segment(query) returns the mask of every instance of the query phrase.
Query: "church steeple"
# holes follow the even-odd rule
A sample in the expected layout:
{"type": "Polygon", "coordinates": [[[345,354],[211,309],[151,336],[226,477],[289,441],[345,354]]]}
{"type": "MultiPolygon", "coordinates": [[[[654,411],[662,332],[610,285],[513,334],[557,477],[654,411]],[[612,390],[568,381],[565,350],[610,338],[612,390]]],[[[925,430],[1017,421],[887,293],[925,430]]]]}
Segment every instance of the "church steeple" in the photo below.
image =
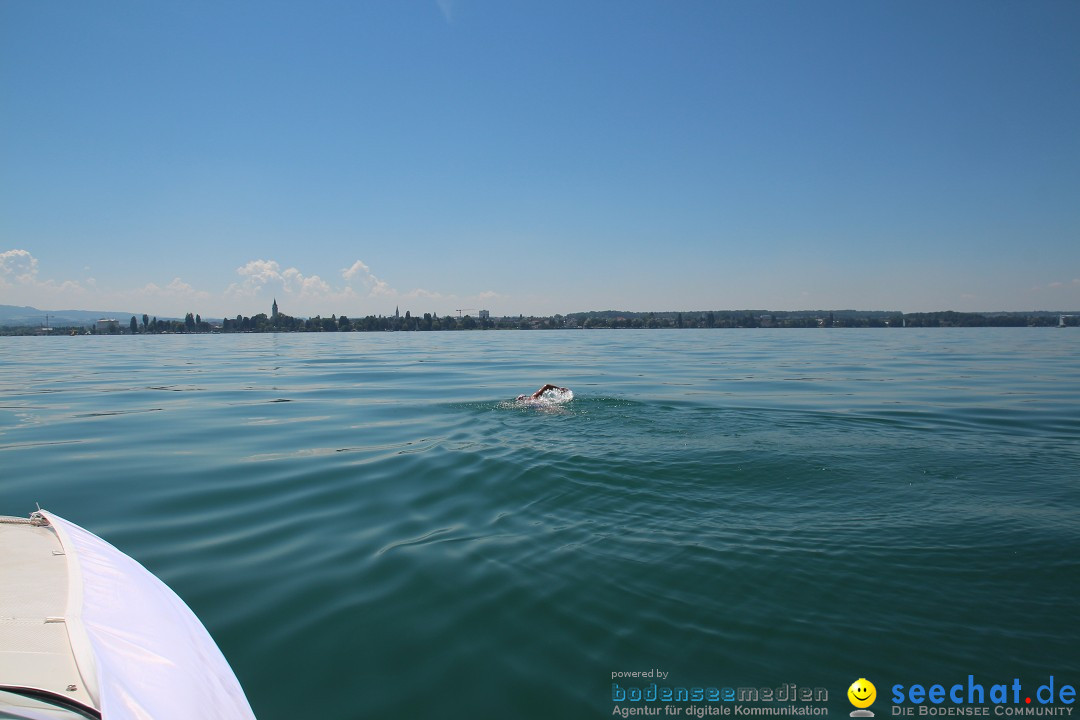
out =
{"type": "Polygon", "coordinates": [[[278,315],[278,305],[275,298],[273,302],[272,309],[272,319],[276,319],[278,315]]]}

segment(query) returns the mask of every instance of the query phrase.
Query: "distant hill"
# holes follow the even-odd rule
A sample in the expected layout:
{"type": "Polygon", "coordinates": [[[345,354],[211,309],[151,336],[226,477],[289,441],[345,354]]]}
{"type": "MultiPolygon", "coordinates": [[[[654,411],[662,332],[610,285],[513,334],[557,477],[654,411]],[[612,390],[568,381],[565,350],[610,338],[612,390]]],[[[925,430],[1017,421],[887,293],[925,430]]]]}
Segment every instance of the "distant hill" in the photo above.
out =
{"type": "Polygon", "coordinates": [[[126,323],[132,315],[141,316],[135,313],[114,311],[56,310],[42,310],[28,306],[22,306],[0,305],[0,326],[35,326],[44,325],[48,314],[48,324],[53,327],[86,326],[93,325],[99,318],[111,318],[126,323]]]}

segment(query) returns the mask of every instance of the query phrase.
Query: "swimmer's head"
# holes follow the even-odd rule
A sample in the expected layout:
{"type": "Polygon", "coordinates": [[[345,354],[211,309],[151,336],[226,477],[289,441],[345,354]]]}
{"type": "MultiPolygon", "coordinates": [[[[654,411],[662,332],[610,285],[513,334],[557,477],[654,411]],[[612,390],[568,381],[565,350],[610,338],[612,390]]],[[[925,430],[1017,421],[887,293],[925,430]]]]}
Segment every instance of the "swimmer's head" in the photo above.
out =
{"type": "Polygon", "coordinates": [[[523,394],[518,396],[517,395],[516,401],[521,401],[525,400],[527,396],[523,394]]]}

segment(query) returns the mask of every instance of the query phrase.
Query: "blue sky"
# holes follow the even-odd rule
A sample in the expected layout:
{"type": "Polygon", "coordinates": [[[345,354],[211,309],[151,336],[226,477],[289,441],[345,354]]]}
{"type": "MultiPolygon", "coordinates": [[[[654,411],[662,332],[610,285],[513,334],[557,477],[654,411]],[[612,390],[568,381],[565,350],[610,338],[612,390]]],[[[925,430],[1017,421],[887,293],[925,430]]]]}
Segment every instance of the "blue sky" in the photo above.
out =
{"type": "Polygon", "coordinates": [[[464,0],[359,2],[10,2],[0,3],[0,304],[216,317],[265,312],[274,296],[290,315],[455,312],[457,308],[487,308],[494,314],[550,314],[589,310],[824,309],[975,310],[1080,309],[1080,2],[660,1],[533,2],[464,0]]]}

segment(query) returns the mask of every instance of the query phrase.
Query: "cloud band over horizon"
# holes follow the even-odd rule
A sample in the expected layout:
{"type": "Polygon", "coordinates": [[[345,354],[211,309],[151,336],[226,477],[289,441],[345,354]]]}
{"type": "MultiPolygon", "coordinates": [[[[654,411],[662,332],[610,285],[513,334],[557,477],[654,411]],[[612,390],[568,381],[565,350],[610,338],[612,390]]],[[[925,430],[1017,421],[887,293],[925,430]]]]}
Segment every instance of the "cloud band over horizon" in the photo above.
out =
{"type": "Polygon", "coordinates": [[[26,249],[17,248],[0,252],[0,303],[54,309],[119,310],[139,314],[144,313],[165,317],[182,317],[189,312],[197,312],[207,317],[231,317],[237,313],[250,315],[262,311],[276,298],[283,312],[301,316],[340,314],[360,316],[391,314],[400,303],[411,303],[409,309],[450,314],[453,304],[477,304],[503,297],[490,289],[466,297],[418,288],[401,292],[377,275],[360,258],[338,272],[339,280],[329,281],[317,274],[308,274],[293,266],[283,268],[277,260],[258,258],[237,267],[234,274],[239,278],[218,292],[197,288],[177,275],[163,285],[151,282],[132,288],[101,287],[94,277],[71,280],[41,279],[39,259],[26,249]]]}

